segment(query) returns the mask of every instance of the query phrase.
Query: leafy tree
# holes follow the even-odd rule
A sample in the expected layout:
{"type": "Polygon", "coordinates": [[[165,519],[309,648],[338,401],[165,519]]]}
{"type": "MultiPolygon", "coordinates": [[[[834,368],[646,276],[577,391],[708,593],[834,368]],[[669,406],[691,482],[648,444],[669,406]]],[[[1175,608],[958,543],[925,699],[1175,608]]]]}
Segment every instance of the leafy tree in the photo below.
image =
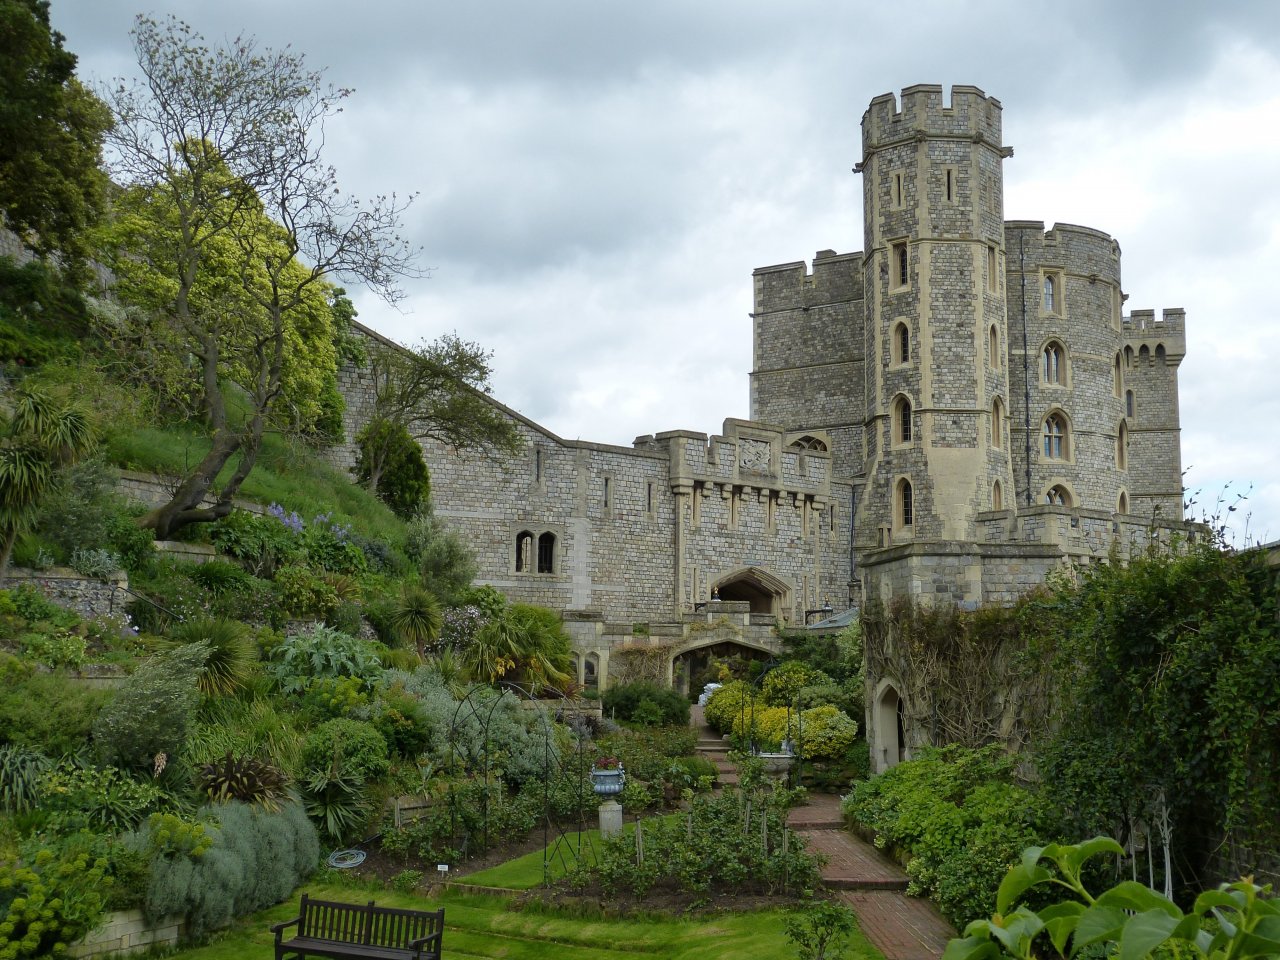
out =
{"type": "Polygon", "coordinates": [[[85,229],[99,217],[107,178],[100,168],[103,133],[112,125],[106,106],[75,78],[76,56],[63,48],[64,36],[50,28],[48,0],[0,0],[0,207],[9,228],[15,230],[28,248],[42,254],[60,253],[75,265],[85,259],[85,229]]]}
{"type": "MultiPolygon", "coordinates": [[[[263,433],[271,425],[308,423],[316,414],[296,405],[289,370],[304,378],[313,349],[334,356],[333,309],[308,321],[308,308],[327,292],[326,276],[347,276],[361,280],[389,301],[398,300],[397,278],[412,271],[412,252],[396,231],[407,204],[391,195],[362,205],[339,190],[334,170],[321,159],[324,124],[351,91],[330,86],[294,52],[259,50],[253,38],[238,38],[212,52],[186,23],[138,17],[132,32],[142,78],[108,92],[117,123],[109,136],[115,175],[132,189],[126,196],[125,216],[142,220],[135,234],[153,276],[143,312],[162,313],[175,338],[165,349],[172,383],[180,383],[188,362],[195,376],[185,382],[211,432],[211,450],[178,486],[172,498],[140,521],[163,537],[188,523],[213,521],[230,513],[235,493],[254,465],[263,433]],[[222,469],[238,457],[211,507],[200,506],[222,469]],[[232,415],[233,384],[239,387],[246,408],[242,418],[232,415]]],[[[163,325],[152,320],[139,341],[163,325]]],[[[116,259],[122,267],[136,251],[116,259]]]]}
{"type": "Polygon", "coordinates": [[[57,468],[69,464],[88,452],[93,442],[92,428],[85,413],[73,405],[59,403],[33,388],[21,387],[16,392],[14,408],[0,438],[0,539],[0,580],[5,576],[16,538],[32,523],[41,502],[49,493],[54,483],[57,468]]]}
{"type": "MultiPolygon", "coordinates": [[[[435,595],[446,602],[453,602],[463,598],[463,594],[469,587],[476,572],[476,562],[469,548],[459,535],[450,529],[434,514],[428,501],[421,506],[416,516],[407,525],[406,549],[410,557],[417,565],[423,580],[435,595]]],[[[498,610],[486,609],[486,613],[493,616],[498,610]]]]}
{"type": "Polygon", "coordinates": [[[355,437],[358,446],[356,470],[359,481],[368,486],[398,515],[406,519],[411,518],[430,493],[429,473],[420,448],[402,424],[381,419],[372,421],[355,437]]]}
{"type": "MultiPolygon", "coordinates": [[[[477,448],[487,452],[515,452],[523,443],[512,419],[488,397],[491,353],[454,335],[447,335],[410,349],[387,343],[377,345],[370,355],[369,368],[375,387],[374,409],[371,423],[385,422],[402,428],[415,442],[435,441],[454,448],[477,448]]],[[[378,489],[379,478],[392,463],[399,434],[388,433],[362,446],[362,477],[372,491],[378,489]]]]}
{"type": "Polygon", "coordinates": [[[496,682],[503,679],[538,685],[563,683],[571,679],[570,642],[558,616],[552,610],[528,604],[513,604],[479,630],[474,643],[462,653],[473,677],[484,682],[496,682]]]}

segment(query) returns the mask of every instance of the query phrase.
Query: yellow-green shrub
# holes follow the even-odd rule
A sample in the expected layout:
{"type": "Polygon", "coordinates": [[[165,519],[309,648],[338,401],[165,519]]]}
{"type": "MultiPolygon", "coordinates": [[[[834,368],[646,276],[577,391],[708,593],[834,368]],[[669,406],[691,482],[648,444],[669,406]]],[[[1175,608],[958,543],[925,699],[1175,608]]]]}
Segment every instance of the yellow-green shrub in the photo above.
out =
{"type": "Polygon", "coordinates": [[[794,744],[799,744],[805,758],[815,760],[835,760],[843,758],[857,737],[858,724],[844,712],[833,706],[825,705],[803,711],[801,716],[792,715],[788,733],[789,738],[794,744]]]}

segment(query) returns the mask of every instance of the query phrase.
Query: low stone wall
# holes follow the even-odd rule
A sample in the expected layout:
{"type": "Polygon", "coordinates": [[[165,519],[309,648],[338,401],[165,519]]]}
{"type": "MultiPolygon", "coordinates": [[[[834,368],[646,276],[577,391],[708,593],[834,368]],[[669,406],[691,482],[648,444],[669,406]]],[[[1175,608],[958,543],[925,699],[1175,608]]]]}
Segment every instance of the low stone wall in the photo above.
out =
{"type": "Polygon", "coordinates": [[[107,580],[88,577],[68,568],[54,568],[38,571],[22,568],[10,568],[2,586],[11,589],[26,584],[33,584],[52,602],[74,611],[87,619],[123,612],[129,598],[127,577],[122,571],[107,580]]]}
{"type": "Polygon", "coordinates": [[[144,952],[153,948],[175,947],[186,935],[186,923],[183,917],[167,917],[154,925],[147,922],[141,910],[129,910],[109,913],[106,921],[80,941],[68,948],[68,956],[78,959],[114,955],[127,955],[144,952]]]}
{"type": "MultiPolygon", "coordinates": [[[[157,507],[170,501],[172,494],[172,483],[154,474],[121,469],[116,484],[116,489],[120,494],[149,508],[157,507]]],[[[259,514],[265,514],[267,510],[266,506],[237,498],[232,501],[236,508],[259,514]]],[[[215,498],[207,496],[202,502],[203,507],[215,503],[215,498]]]]}
{"type": "Polygon", "coordinates": [[[158,540],[153,542],[156,552],[174,559],[193,563],[202,564],[217,559],[219,555],[214,547],[208,544],[190,543],[178,541],[164,541],[158,540]]]}

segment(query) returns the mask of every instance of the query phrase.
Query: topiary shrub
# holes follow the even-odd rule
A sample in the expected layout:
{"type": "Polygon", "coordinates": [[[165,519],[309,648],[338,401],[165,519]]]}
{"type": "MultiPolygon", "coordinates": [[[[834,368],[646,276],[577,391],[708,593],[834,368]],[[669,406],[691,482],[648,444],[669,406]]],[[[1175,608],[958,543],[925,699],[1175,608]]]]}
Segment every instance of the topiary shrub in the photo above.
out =
{"type": "Polygon", "coordinates": [[[690,706],[687,700],[675,690],[642,681],[610,687],[605,693],[602,701],[605,712],[615,719],[647,726],[666,725],[688,725],[690,706]]]}

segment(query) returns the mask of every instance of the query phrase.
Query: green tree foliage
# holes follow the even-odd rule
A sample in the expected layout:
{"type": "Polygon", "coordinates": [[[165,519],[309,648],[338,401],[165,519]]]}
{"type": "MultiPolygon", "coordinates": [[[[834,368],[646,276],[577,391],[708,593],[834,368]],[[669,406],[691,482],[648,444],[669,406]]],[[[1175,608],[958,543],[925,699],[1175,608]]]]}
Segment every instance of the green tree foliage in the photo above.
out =
{"type": "Polygon", "coordinates": [[[379,418],[371,422],[356,436],[357,450],[356,474],[359,482],[366,485],[398,515],[405,519],[412,517],[430,494],[429,474],[419,444],[415,442],[404,425],[379,418]]]}
{"type": "Polygon", "coordinates": [[[75,78],[76,57],[63,47],[64,36],[50,28],[48,0],[0,0],[0,209],[9,228],[17,232],[27,247],[42,254],[61,253],[72,265],[82,262],[86,254],[85,231],[100,215],[107,180],[100,167],[102,139],[111,122],[110,111],[75,78]]]}
{"type": "Polygon", "coordinates": [[[93,728],[94,741],[103,760],[130,770],[151,772],[158,754],[169,756],[177,754],[185,740],[200,698],[198,679],[210,649],[205,644],[191,644],[154,655],[141,663],[97,716],[93,728]]]}
{"type": "MultiPolygon", "coordinates": [[[[372,350],[367,367],[374,381],[375,395],[372,423],[384,422],[402,428],[416,442],[434,441],[459,450],[477,448],[488,453],[513,453],[523,445],[513,418],[488,397],[491,353],[454,335],[447,335],[409,349],[392,344],[381,344],[372,350]]],[[[372,438],[364,452],[369,488],[377,490],[380,476],[390,464],[399,435],[390,433],[372,438]]]]}
{"type": "Polygon", "coordinates": [[[690,705],[687,699],[674,690],[646,682],[637,682],[613,686],[604,693],[603,704],[606,715],[622,721],[634,722],[644,726],[661,725],[688,725],[690,705]]]}
{"type": "Polygon", "coordinates": [[[441,606],[435,596],[421,586],[408,584],[403,587],[401,596],[390,617],[391,626],[398,639],[417,650],[422,657],[440,636],[443,619],[441,606]]]}
{"type": "Polygon", "coordinates": [[[845,943],[857,929],[856,919],[851,909],[843,904],[830,901],[817,901],[808,907],[789,916],[785,922],[784,931],[788,940],[796,950],[799,960],[835,960],[845,954],[845,943]]]}
{"type": "Polygon", "coordinates": [[[0,867],[0,956],[14,959],[56,956],[65,952],[66,948],[95,927],[103,914],[111,881],[105,860],[92,860],[82,853],[62,853],[53,849],[37,847],[20,860],[8,857],[0,867]]]}
{"type": "Polygon", "coordinates": [[[429,501],[424,503],[406,528],[406,552],[417,566],[423,581],[435,595],[447,603],[469,603],[465,596],[475,575],[476,561],[470,549],[460,536],[451,530],[433,514],[429,501]]]}
{"type": "Polygon", "coordinates": [[[0,429],[0,579],[4,577],[16,538],[34,521],[41,502],[50,492],[55,482],[57,468],[71,463],[89,451],[94,439],[88,416],[76,406],[57,402],[39,391],[23,386],[16,391],[12,413],[0,429]]]}
{"type": "Polygon", "coordinates": [[[473,678],[482,682],[494,683],[504,679],[534,686],[563,684],[571,678],[570,642],[559,617],[548,609],[526,604],[513,604],[479,629],[473,644],[463,651],[463,656],[473,678]]]}
{"type": "Polygon", "coordinates": [[[1039,606],[1040,618],[1051,621],[1062,639],[1043,655],[1053,657],[1060,695],[1059,724],[1038,751],[1038,764],[1049,795],[1057,798],[1067,836],[1115,835],[1131,847],[1145,845],[1158,862],[1164,847],[1167,863],[1155,865],[1156,881],[1163,872],[1170,891],[1202,887],[1209,878],[1210,855],[1235,876],[1253,873],[1261,853],[1280,845],[1280,686],[1276,672],[1280,657],[1276,577],[1263,551],[1227,552],[1201,544],[1177,555],[1152,555],[1128,564],[1088,567],[1078,588],[1063,588],[1039,606]]]}
{"type": "Polygon", "coordinates": [[[259,50],[252,38],[238,38],[213,51],[185,23],[138,17],[133,34],[142,79],[108,92],[117,121],[110,136],[114,172],[127,189],[113,264],[127,274],[135,261],[150,277],[134,285],[142,298],[129,320],[143,326],[142,334],[128,325],[117,339],[140,342],[168,326],[178,339],[161,355],[136,357],[141,365],[164,360],[165,382],[180,383],[189,360],[196,377],[186,381],[212,435],[209,452],[176,489],[172,500],[143,519],[161,537],[189,523],[216,520],[232,511],[232,497],[252,469],[267,425],[306,425],[325,411],[325,379],[304,376],[322,367],[331,371],[337,359],[327,275],[358,277],[387,299],[397,299],[396,278],[411,270],[411,251],[396,232],[406,204],[391,196],[362,205],[340,192],[333,169],[321,160],[323,121],[338,110],[349,91],[333,88],[291,51],[259,50]],[[231,459],[237,460],[211,508],[199,506],[231,459]],[[248,403],[242,418],[230,410],[229,384],[236,384],[248,403]],[[320,412],[309,416],[297,394],[308,383],[320,412]]]}

